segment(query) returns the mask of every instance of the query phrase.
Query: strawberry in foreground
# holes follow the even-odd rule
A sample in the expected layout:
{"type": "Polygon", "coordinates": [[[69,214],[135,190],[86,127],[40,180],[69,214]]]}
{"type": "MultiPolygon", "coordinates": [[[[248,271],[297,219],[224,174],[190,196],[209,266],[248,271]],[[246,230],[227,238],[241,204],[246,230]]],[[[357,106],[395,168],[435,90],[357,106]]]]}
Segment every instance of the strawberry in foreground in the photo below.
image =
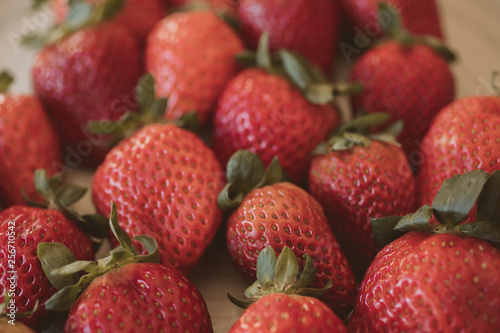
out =
{"type": "Polygon", "coordinates": [[[7,94],[8,88],[13,79],[7,72],[1,72],[0,77],[0,198],[0,203],[6,206],[25,203],[22,193],[34,198],[37,194],[33,182],[33,174],[36,169],[42,168],[47,169],[50,175],[54,174],[61,165],[60,142],[54,130],[38,99],[33,96],[13,94],[7,94]]]}
{"type": "Polygon", "coordinates": [[[39,42],[47,45],[36,56],[32,69],[34,88],[65,144],[65,162],[70,168],[79,167],[83,162],[94,166],[99,164],[109,150],[100,145],[105,139],[101,136],[92,134],[84,129],[89,121],[105,119],[118,120],[127,110],[134,110],[137,106],[133,93],[136,83],[143,72],[141,52],[136,38],[126,29],[109,21],[120,7],[120,1],[107,0],[93,6],[91,11],[81,19],[83,23],[77,24],[70,21],[58,26],[39,42]]]}
{"type": "Polygon", "coordinates": [[[300,275],[298,275],[299,264],[292,250],[285,246],[277,259],[273,247],[266,247],[259,253],[257,265],[257,281],[245,291],[245,295],[250,299],[247,301],[239,300],[227,294],[231,301],[235,304],[246,309],[242,316],[230,329],[228,333],[254,333],[267,331],[277,333],[303,332],[330,333],[348,332],[345,325],[324,303],[314,298],[328,291],[330,284],[322,289],[307,288],[315,280],[315,269],[310,257],[306,254],[306,263],[300,275]]]}
{"type": "Polygon", "coordinates": [[[175,119],[190,111],[196,111],[201,124],[206,124],[227,82],[237,73],[238,66],[233,56],[243,50],[243,45],[235,31],[211,10],[196,11],[175,13],[166,17],[158,23],[149,36],[146,51],[146,69],[155,77],[157,89],[157,96],[168,96],[169,102],[165,116],[170,119],[175,119]]]}
{"type": "Polygon", "coordinates": [[[349,325],[349,332],[498,332],[500,325],[500,251],[488,242],[500,244],[500,172],[489,174],[481,170],[477,170],[445,180],[431,206],[425,205],[414,214],[377,219],[372,222],[375,237],[379,245],[386,244],[403,232],[409,232],[388,245],[379,253],[369,269],[360,287],[355,309],[349,325]],[[477,200],[477,222],[470,224],[462,224],[477,200]],[[432,226],[429,222],[433,215],[441,224],[432,226]]]}
{"type": "Polygon", "coordinates": [[[351,81],[361,81],[365,87],[363,93],[352,97],[352,105],[354,110],[363,110],[370,113],[382,110],[391,114],[394,120],[403,120],[405,124],[405,130],[398,138],[412,165],[416,166],[420,142],[429,129],[433,119],[440,110],[454,99],[455,93],[455,86],[454,79],[447,62],[454,60],[454,54],[445,47],[442,42],[429,36],[421,37],[412,35],[403,28],[398,12],[391,7],[383,3],[379,5],[380,10],[392,14],[390,24],[384,28],[393,40],[383,43],[368,51],[355,63],[351,75],[351,81]]]}
{"type": "Polygon", "coordinates": [[[339,13],[340,9],[337,1],[325,0],[310,1],[306,0],[241,0],[238,10],[238,17],[241,22],[242,33],[248,45],[252,48],[257,48],[260,36],[266,31],[270,32],[270,50],[275,51],[282,49],[287,49],[300,53],[312,63],[322,69],[326,75],[331,74],[332,63],[335,56],[339,35],[339,13]]]}
{"type": "Polygon", "coordinates": [[[440,111],[424,139],[421,147],[422,153],[420,157],[421,164],[418,174],[418,188],[420,204],[430,203],[432,199],[439,189],[441,183],[446,179],[458,174],[478,169],[490,172],[500,169],[500,89],[493,84],[493,88],[498,92],[498,96],[468,97],[457,100],[440,111]]]}
{"type": "Polygon", "coordinates": [[[136,236],[135,239],[141,243],[147,251],[147,255],[138,255],[129,236],[118,224],[116,205],[111,203],[110,227],[121,246],[111,251],[109,256],[98,261],[77,261],[69,249],[58,243],[43,243],[38,246],[38,253],[44,269],[51,282],[59,291],[44,304],[48,309],[56,311],[65,311],[71,308],[65,328],[65,333],[88,332],[184,332],[212,332],[211,321],[205,302],[197,289],[182,273],[159,264],[159,256],[157,244],[153,238],[146,236],[136,236]],[[79,271],[85,271],[86,275],[80,276],[79,271]]]}
{"type": "Polygon", "coordinates": [[[400,147],[395,138],[402,130],[400,122],[385,130],[377,133],[371,130],[383,125],[391,116],[386,113],[373,113],[358,118],[341,126],[330,140],[316,149],[309,173],[309,188],[311,195],[321,203],[329,220],[330,224],[358,278],[362,278],[364,273],[375,257],[377,252],[370,224],[370,218],[409,213],[415,210],[415,180],[406,156],[400,147]]]}
{"type": "MultiPolygon", "coordinates": [[[[291,183],[281,182],[282,171],[276,158],[266,171],[260,158],[251,152],[242,150],[236,153],[229,162],[227,168],[228,183],[219,196],[219,205],[226,210],[234,209],[227,222],[227,245],[230,256],[237,269],[241,271],[245,277],[254,280],[256,276],[257,257],[265,247],[270,246],[279,254],[285,246],[290,247],[296,256],[302,258],[306,253],[310,256],[317,271],[312,287],[323,288],[331,283],[331,288],[320,298],[341,317],[351,310],[356,288],[355,280],[350,266],[329,226],[323,210],[319,203],[305,191],[291,183]]],[[[304,259],[300,259],[300,264],[305,265],[304,259]]]]}
{"type": "MultiPolygon", "coordinates": [[[[79,216],[68,207],[84,195],[85,189],[70,185],[62,185],[59,177],[48,178],[43,170],[38,170],[35,174],[35,185],[42,196],[48,201],[44,204],[39,203],[40,208],[19,205],[10,207],[0,213],[0,241],[5,245],[0,248],[0,303],[4,302],[5,298],[9,297],[15,301],[18,313],[30,312],[35,308],[37,303],[41,304],[53,295],[57,291],[49,283],[35,254],[39,242],[59,242],[70,248],[79,260],[93,260],[94,254],[91,241],[84,231],[91,233],[97,237],[105,237],[107,233],[105,218],[103,227],[101,217],[95,216],[79,216]],[[14,292],[11,291],[11,278],[17,271],[17,286],[14,292]]],[[[41,305],[31,316],[16,319],[39,331],[48,327],[51,316],[41,305]]]]}
{"type": "Polygon", "coordinates": [[[120,137],[130,135],[113,148],[95,173],[92,185],[94,206],[104,215],[109,215],[109,201],[114,200],[118,206],[118,215],[122,223],[122,227],[131,235],[147,235],[154,236],[158,243],[162,264],[178,269],[185,273],[189,272],[196,264],[214,237],[221,222],[222,214],[217,205],[217,197],[222,188],[223,173],[212,151],[195,134],[170,123],[164,117],[167,99],[155,99],[154,78],[147,73],[142,79],[138,87],[138,96],[142,95],[140,113],[128,113],[116,124],[108,122],[98,122],[91,124],[91,129],[108,128],[114,129],[107,133],[120,137]],[[145,126],[132,135],[133,131],[140,126],[145,126]]]}

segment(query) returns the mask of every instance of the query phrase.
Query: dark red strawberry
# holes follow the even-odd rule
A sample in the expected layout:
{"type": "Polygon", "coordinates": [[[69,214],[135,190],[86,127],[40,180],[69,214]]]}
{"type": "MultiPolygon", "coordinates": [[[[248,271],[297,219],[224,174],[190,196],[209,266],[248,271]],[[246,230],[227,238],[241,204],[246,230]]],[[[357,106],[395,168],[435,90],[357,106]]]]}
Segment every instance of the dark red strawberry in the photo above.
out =
{"type": "Polygon", "coordinates": [[[421,154],[418,159],[421,163],[418,174],[418,188],[420,204],[430,203],[433,197],[437,192],[442,182],[446,179],[458,174],[477,169],[481,169],[487,172],[492,172],[500,169],[500,98],[493,96],[468,97],[455,101],[441,111],[435,119],[428,133],[421,144],[421,154]]]}
{"type": "MultiPolygon", "coordinates": [[[[401,14],[404,25],[411,33],[418,35],[428,35],[443,39],[439,12],[436,0],[387,0],[385,1],[395,7],[401,14]]],[[[377,12],[377,5],[381,2],[378,0],[342,0],[342,6],[346,14],[353,33],[361,32],[372,38],[380,37],[383,33],[378,21],[377,12]]],[[[382,15],[384,25],[390,24],[390,15],[384,12],[378,15],[382,15]]]]}
{"type": "MultiPolygon", "coordinates": [[[[264,174],[264,163],[256,155],[246,151],[239,151],[229,160],[227,178],[229,183],[219,197],[219,204],[224,209],[236,208],[227,221],[227,244],[229,253],[235,266],[248,278],[255,279],[258,253],[270,245],[278,254],[286,246],[290,247],[296,256],[302,258],[306,253],[310,256],[317,271],[312,287],[324,288],[331,280],[333,284],[321,299],[339,315],[345,315],[350,311],[356,287],[352,271],[329,226],[323,210],[318,202],[302,189],[290,183],[280,182],[282,174],[277,158],[264,174]]],[[[304,265],[304,260],[299,264],[304,265]]]]}
{"type": "Polygon", "coordinates": [[[148,44],[146,48],[146,69],[155,77],[158,96],[167,96],[169,100],[166,118],[175,119],[188,112],[196,111],[201,125],[206,123],[227,82],[236,74],[238,67],[233,57],[243,50],[243,45],[235,31],[213,12],[208,10],[177,13],[168,16],[158,23],[148,38],[148,44]]]}
{"type": "Polygon", "coordinates": [[[377,256],[367,273],[360,287],[355,309],[349,324],[349,332],[464,332],[468,331],[485,332],[499,332],[500,294],[500,252],[486,240],[499,244],[500,226],[500,173],[487,174],[479,169],[463,175],[454,177],[446,181],[434,199],[432,206],[426,205],[415,213],[404,217],[396,216],[374,220],[374,236],[383,243],[391,240],[384,237],[389,225],[396,225],[395,230],[409,233],[386,246],[377,256]],[[461,224],[467,217],[478,197],[477,223],[461,224]],[[429,222],[433,215],[441,224],[432,226],[429,222]]]}
{"type": "Polygon", "coordinates": [[[246,41],[250,47],[257,48],[260,36],[266,31],[270,33],[270,46],[271,50],[287,49],[295,51],[301,54],[314,64],[322,69],[326,74],[330,74],[333,60],[337,46],[339,30],[339,6],[337,1],[327,0],[317,0],[313,1],[301,0],[240,0],[238,15],[241,22],[242,31],[246,41]]]}
{"type": "Polygon", "coordinates": [[[328,287],[324,289],[312,289],[307,287],[315,278],[315,269],[310,257],[306,254],[306,264],[301,274],[298,276],[299,266],[297,259],[290,248],[284,247],[277,259],[273,247],[266,247],[259,254],[257,268],[258,281],[246,290],[245,295],[250,299],[246,301],[239,300],[229,295],[230,300],[237,305],[247,309],[236,323],[230,328],[229,333],[253,333],[262,332],[263,327],[274,333],[305,332],[329,332],[334,333],[347,332],[345,325],[325,304],[312,296],[318,296],[327,291],[328,287]]]}
{"type": "Polygon", "coordinates": [[[5,206],[25,203],[22,193],[35,199],[37,193],[33,183],[33,174],[36,169],[45,168],[51,175],[58,171],[61,166],[61,159],[59,139],[54,130],[38,99],[34,96],[10,94],[6,93],[12,78],[4,71],[0,76],[0,180],[0,202],[5,206]]]}
{"type": "MultiPolygon", "coordinates": [[[[102,23],[97,25],[91,25],[71,33],[56,43],[47,46],[36,56],[32,70],[35,91],[49,114],[66,145],[64,151],[66,163],[71,167],[79,166],[83,161],[94,165],[100,163],[108,150],[100,146],[104,140],[102,136],[93,135],[84,129],[89,121],[104,119],[116,120],[127,111],[137,108],[133,93],[135,85],[143,71],[140,51],[136,39],[122,26],[110,23],[102,23]]],[[[93,22],[90,15],[89,22],[93,22]]],[[[96,11],[101,7],[96,6],[96,11]]]]}
{"type": "MultiPolygon", "coordinates": [[[[44,273],[41,264],[36,255],[38,244],[42,242],[59,242],[71,249],[76,257],[81,260],[94,260],[94,254],[91,241],[84,232],[72,219],[83,222],[87,221],[93,217],[79,217],[67,207],[77,200],[85,193],[85,189],[67,185],[60,187],[60,178],[47,179],[44,171],[37,171],[35,178],[36,187],[48,200],[48,207],[42,208],[23,206],[13,206],[0,213],[0,241],[4,244],[0,249],[0,303],[4,302],[6,297],[10,298],[15,306],[17,314],[28,313],[34,309],[37,303],[40,305],[32,315],[25,318],[15,318],[16,321],[21,321],[39,332],[48,326],[52,317],[42,304],[57,291],[49,282],[44,273]]],[[[87,224],[86,230],[92,230],[91,226],[87,224]]]]}
{"type": "MultiPolygon", "coordinates": [[[[396,40],[386,42],[366,52],[355,64],[351,74],[351,81],[361,81],[365,88],[363,93],[352,97],[352,105],[355,110],[363,109],[368,112],[376,112],[383,110],[392,114],[395,120],[400,119],[405,122],[405,130],[398,138],[410,159],[411,165],[415,164],[413,155],[418,151],[418,142],[424,137],[437,113],[454,99],[455,93],[455,85],[452,73],[446,61],[436,50],[442,51],[448,58],[453,55],[434,39],[413,36],[401,28],[397,13],[393,12],[392,18],[394,25],[386,28],[396,40]]],[[[385,6],[383,10],[392,11],[391,7],[385,6]]]]}
{"type": "Polygon", "coordinates": [[[372,134],[370,129],[384,124],[391,116],[386,113],[374,113],[356,119],[343,125],[327,143],[318,147],[309,172],[309,189],[311,194],[322,204],[331,226],[354,270],[360,279],[377,254],[369,219],[396,214],[413,212],[415,208],[415,180],[406,156],[393,137],[401,131],[372,134]]]}
{"type": "Polygon", "coordinates": [[[38,248],[40,259],[44,264],[44,269],[53,284],[61,290],[46,303],[47,308],[59,311],[71,309],[65,327],[65,332],[148,332],[212,332],[211,321],[205,302],[197,289],[182,273],[158,264],[159,258],[157,243],[152,238],[145,236],[136,237],[148,251],[148,255],[138,255],[128,235],[118,225],[116,207],[113,203],[110,220],[111,228],[122,247],[112,250],[109,256],[98,261],[78,262],[54,258],[55,252],[62,257],[72,257],[71,251],[62,244],[54,243],[50,244],[46,243],[40,244],[38,248]],[[87,274],[79,279],[80,270],[84,270],[87,274]]]}

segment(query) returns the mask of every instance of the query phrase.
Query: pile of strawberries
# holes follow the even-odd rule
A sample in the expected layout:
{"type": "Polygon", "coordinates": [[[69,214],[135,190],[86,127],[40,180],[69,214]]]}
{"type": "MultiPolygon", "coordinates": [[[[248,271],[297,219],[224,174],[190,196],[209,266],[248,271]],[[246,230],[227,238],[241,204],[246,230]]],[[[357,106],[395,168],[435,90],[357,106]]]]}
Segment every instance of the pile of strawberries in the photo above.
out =
{"type": "MultiPolygon", "coordinates": [[[[25,36],[23,43],[40,48],[32,66],[33,96],[7,93],[12,77],[5,71],[0,76],[0,274],[1,332],[40,332],[50,326],[53,319],[69,311],[64,332],[213,332],[210,315],[202,295],[186,276],[197,264],[219,231],[226,234],[227,251],[236,268],[253,283],[245,292],[248,300],[228,299],[247,310],[229,332],[500,332],[500,170],[500,96],[473,96],[455,100],[455,83],[449,64],[456,56],[445,44],[435,0],[252,0],[213,0],[203,4],[182,0],[37,0],[35,5],[52,6],[56,24],[44,34],[25,36]],[[71,207],[87,190],[64,182],[63,177],[67,170],[84,167],[93,169],[92,198],[97,214],[81,216],[71,207]],[[354,61],[349,82],[334,85],[330,79],[337,51],[354,61]],[[334,98],[349,93],[355,118],[343,120],[334,98]],[[96,262],[95,253],[107,238],[115,248],[96,262]],[[363,35],[372,47],[362,53],[354,44],[363,35]]],[[[491,85],[500,94],[495,73],[491,85]]]]}

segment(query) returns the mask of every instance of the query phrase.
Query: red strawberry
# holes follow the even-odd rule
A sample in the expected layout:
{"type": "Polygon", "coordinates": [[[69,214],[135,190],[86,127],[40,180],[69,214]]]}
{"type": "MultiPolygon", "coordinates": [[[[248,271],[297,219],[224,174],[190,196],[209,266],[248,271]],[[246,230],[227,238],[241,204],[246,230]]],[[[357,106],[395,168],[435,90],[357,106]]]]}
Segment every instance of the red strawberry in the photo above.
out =
{"type": "Polygon", "coordinates": [[[421,163],[418,174],[418,188],[420,204],[430,203],[444,180],[458,174],[477,169],[481,169],[487,172],[491,172],[500,169],[500,123],[500,97],[489,96],[491,97],[469,97],[458,100],[443,109],[435,119],[421,146],[422,151],[419,159],[421,163]]]}
{"type": "Polygon", "coordinates": [[[146,68],[155,77],[158,96],[168,96],[169,102],[166,114],[167,118],[174,119],[193,110],[197,112],[200,123],[206,123],[226,83],[235,75],[238,68],[234,56],[244,48],[237,34],[212,11],[195,11],[172,14],[163,19],[154,29],[149,36],[146,51],[146,68]]]}
{"type": "MultiPolygon", "coordinates": [[[[415,164],[413,155],[418,151],[417,143],[425,135],[438,111],[452,101],[455,95],[455,86],[453,76],[446,61],[427,44],[425,40],[409,35],[408,32],[399,30],[400,26],[387,28],[395,32],[395,40],[384,43],[365,53],[355,64],[351,74],[351,81],[362,81],[365,89],[363,93],[352,98],[352,105],[355,110],[363,109],[368,112],[386,111],[393,115],[394,119],[401,119],[407,124],[403,133],[398,139],[409,156],[411,164],[415,164]]],[[[438,43],[433,39],[431,43],[438,43]]],[[[397,20],[396,15],[392,20],[397,20]]],[[[442,45],[438,48],[442,51],[442,45]]]]}
{"type": "Polygon", "coordinates": [[[12,78],[4,71],[0,76],[0,134],[0,180],[0,203],[7,206],[26,203],[21,193],[24,191],[28,197],[37,197],[33,181],[33,173],[37,168],[46,168],[53,175],[61,165],[60,143],[38,99],[32,96],[9,94],[5,93],[12,78]]]}
{"type": "Polygon", "coordinates": [[[261,34],[267,31],[270,32],[270,46],[271,50],[287,49],[295,51],[306,57],[309,61],[318,66],[329,75],[338,41],[339,25],[339,7],[336,1],[328,0],[317,0],[313,1],[301,0],[240,0],[240,5],[238,11],[238,16],[241,21],[242,31],[249,46],[253,48],[257,47],[261,34]]]}
{"type": "Polygon", "coordinates": [[[4,244],[0,249],[0,303],[4,302],[6,296],[12,299],[19,314],[33,310],[37,301],[41,304],[32,315],[26,318],[15,318],[38,331],[48,327],[49,323],[49,314],[42,304],[58,290],[51,286],[42,269],[41,264],[36,255],[38,244],[42,242],[59,242],[70,248],[79,260],[93,260],[94,254],[91,241],[81,229],[66,216],[70,212],[65,207],[78,199],[85,192],[81,189],[67,186],[58,190],[48,184],[55,184],[55,179],[47,180],[43,172],[37,172],[36,181],[38,189],[49,189],[48,196],[53,204],[57,202],[62,205],[57,211],[54,207],[46,209],[24,206],[13,206],[0,213],[0,241],[4,244]],[[55,198],[54,192],[60,193],[65,192],[67,196],[55,198]],[[17,281],[17,287],[12,288],[12,281],[17,281]]]}
{"type": "Polygon", "coordinates": [[[374,222],[374,232],[379,228],[387,230],[387,224],[396,224],[395,230],[407,232],[413,230],[384,248],[377,256],[361,284],[355,309],[349,325],[349,332],[464,332],[468,331],[485,332],[499,332],[500,294],[500,251],[478,236],[499,244],[500,173],[489,174],[478,170],[461,176],[454,177],[444,182],[442,189],[435,197],[432,208],[427,204],[414,214],[403,217],[389,217],[374,222]],[[478,223],[461,225],[479,196],[478,223]],[[428,224],[432,215],[443,225],[428,224]]]}
{"type": "Polygon", "coordinates": [[[258,280],[245,293],[250,301],[242,301],[228,295],[232,302],[247,309],[229,331],[231,333],[251,333],[264,332],[263,327],[274,333],[305,332],[329,332],[334,333],[347,332],[345,325],[326,305],[317,299],[305,295],[319,295],[327,290],[307,289],[309,283],[314,280],[315,270],[310,257],[306,254],[306,265],[298,278],[298,262],[291,249],[286,246],[277,259],[272,247],[267,247],[259,253],[257,271],[258,280]]]}
{"type": "MultiPolygon", "coordinates": [[[[435,0],[384,0],[397,8],[401,14],[404,25],[408,31],[417,35],[428,35],[443,39],[438,8],[435,0]]],[[[357,28],[373,38],[381,37],[383,28],[380,27],[377,18],[377,5],[381,2],[378,0],[342,0],[342,5],[352,29],[357,32],[357,28]]],[[[384,13],[384,23],[389,25],[387,13],[384,13]]]]}
{"type": "Polygon", "coordinates": [[[356,288],[353,273],[332,232],[320,204],[302,189],[290,183],[275,183],[282,178],[281,170],[276,158],[265,174],[263,162],[255,155],[247,151],[238,151],[228,163],[228,184],[219,197],[219,203],[224,209],[237,208],[227,220],[227,244],[229,253],[234,264],[248,278],[255,279],[257,256],[266,246],[272,246],[278,254],[286,246],[290,247],[298,258],[306,254],[310,255],[317,271],[313,287],[324,287],[332,279],[333,285],[321,299],[340,315],[348,313],[351,307],[356,288]]]}
{"type": "Polygon", "coordinates": [[[129,31],[119,25],[107,23],[78,30],[72,33],[55,44],[47,46],[36,56],[32,71],[35,90],[65,142],[66,163],[71,167],[79,166],[83,159],[90,164],[98,164],[109,150],[99,146],[103,141],[103,137],[93,135],[83,129],[90,120],[109,119],[116,120],[128,110],[136,108],[136,104],[132,94],[136,83],[143,71],[139,46],[129,31]]]}
{"type": "MultiPolygon", "coordinates": [[[[337,124],[339,119],[334,107],[327,103],[332,94],[325,100],[316,100],[309,90],[316,86],[327,86],[318,75],[317,70],[306,64],[304,59],[293,53],[282,50],[274,56],[280,57],[285,64],[284,69],[270,64],[270,57],[257,57],[258,69],[248,69],[242,72],[228,84],[219,102],[214,118],[214,135],[213,144],[214,150],[221,164],[225,165],[231,156],[240,149],[247,149],[260,156],[267,166],[275,156],[279,157],[282,167],[294,182],[299,182],[304,179],[311,159],[310,153],[328,134],[337,124]],[[288,76],[282,76],[274,73],[287,71],[288,76]]],[[[267,35],[264,34],[259,52],[265,53],[267,35]]]]}
{"type": "Polygon", "coordinates": [[[130,237],[118,226],[116,208],[113,204],[110,220],[111,227],[122,248],[114,249],[108,257],[95,262],[75,262],[65,265],[55,261],[48,255],[58,253],[63,256],[71,255],[70,251],[61,244],[40,244],[39,251],[41,260],[45,262],[44,269],[54,284],[59,283],[53,279],[61,276],[56,269],[62,266],[76,278],[77,283],[71,281],[60,284],[60,292],[53,296],[46,304],[49,309],[63,311],[71,308],[64,332],[117,332],[121,331],[134,332],[212,332],[211,322],[205,302],[197,289],[182,273],[159,264],[158,248],[154,239],[146,236],[136,237],[148,249],[149,255],[136,255],[130,237]],[[87,274],[79,280],[79,270],[84,270],[87,274]],[[80,291],[84,292],[76,299],[80,291]]]}
{"type": "Polygon", "coordinates": [[[362,277],[377,253],[370,224],[370,218],[393,215],[399,213],[409,213],[414,210],[415,196],[415,180],[405,154],[395,143],[388,134],[382,135],[365,136],[371,127],[382,125],[391,115],[374,113],[357,119],[341,127],[328,143],[328,146],[322,146],[321,155],[314,156],[309,173],[309,189],[311,194],[322,204],[331,226],[358,277],[362,277]]]}

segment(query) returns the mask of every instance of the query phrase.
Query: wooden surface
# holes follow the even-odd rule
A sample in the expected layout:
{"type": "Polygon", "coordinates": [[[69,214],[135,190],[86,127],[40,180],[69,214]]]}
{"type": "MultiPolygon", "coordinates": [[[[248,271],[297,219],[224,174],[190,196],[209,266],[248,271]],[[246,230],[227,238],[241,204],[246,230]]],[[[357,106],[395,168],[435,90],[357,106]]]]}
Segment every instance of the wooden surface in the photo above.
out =
{"type": "MultiPolygon", "coordinates": [[[[453,67],[457,83],[457,97],[472,95],[484,95],[490,93],[488,86],[489,74],[494,69],[500,69],[500,0],[439,0],[441,15],[448,43],[458,52],[460,59],[453,67]]],[[[198,267],[188,276],[199,288],[207,301],[216,333],[226,332],[242,312],[228,301],[225,294],[227,290],[235,295],[241,295],[249,282],[243,279],[232,266],[226,253],[223,226],[216,240],[202,259],[198,267]]],[[[30,93],[31,89],[29,72],[34,52],[19,48],[14,43],[17,37],[28,29],[42,30],[48,27],[47,15],[43,13],[34,14],[28,10],[30,1],[26,0],[0,0],[0,68],[9,67],[17,79],[12,91],[30,93]]],[[[91,172],[76,170],[69,175],[71,180],[87,186],[91,178],[91,172]]],[[[76,207],[81,213],[93,212],[89,194],[84,201],[76,207]]],[[[339,79],[347,76],[348,68],[340,55],[337,74],[339,79]]],[[[346,106],[345,99],[340,105],[346,106]]]]}

